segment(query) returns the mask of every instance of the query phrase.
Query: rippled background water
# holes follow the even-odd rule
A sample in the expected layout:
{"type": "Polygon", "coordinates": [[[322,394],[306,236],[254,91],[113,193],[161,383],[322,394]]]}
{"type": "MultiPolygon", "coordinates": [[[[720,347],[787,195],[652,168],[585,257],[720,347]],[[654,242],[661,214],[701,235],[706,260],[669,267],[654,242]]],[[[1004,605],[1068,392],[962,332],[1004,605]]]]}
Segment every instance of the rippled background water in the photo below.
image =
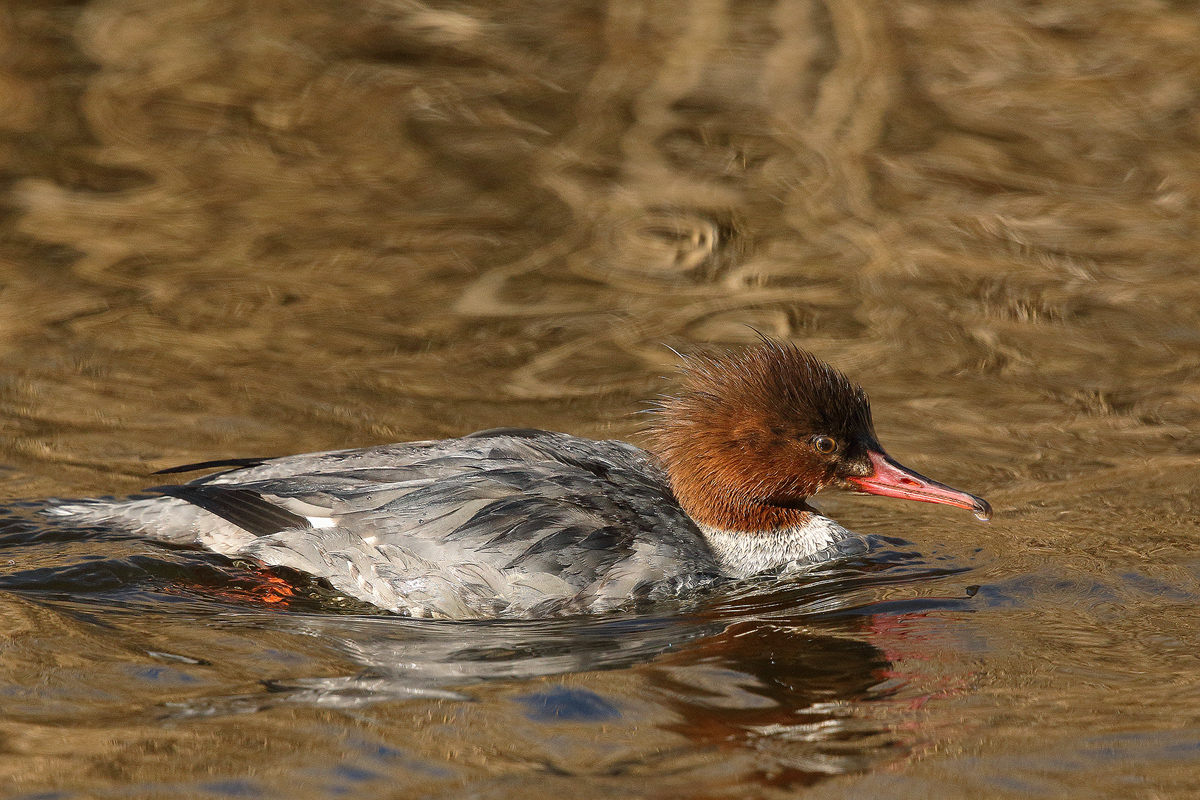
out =
{"type": "Polygon", "coordinates": [[[731,797],[1191,797],[1200,791],[1200,578],[1196,425],[1200,415],[1200,9],[1177,2],[768,0],[481,2],[278,0],[8,0],[0,13],[0,492],[10,501],[0,526],[0,780],[4,797],[731,797]],[[637,440],[637,408],[670,383],[674,349],[739,346],[754,330],[798,341],[858,378],[872,395],[880,437],[893,455],[924,473],[989,497],[998,513],[988,526],[954,509],[829,494],[825,512],[882,542],[876,553],[785,585],[747,585],[659,615],[534,623],[420,623],[373,614],[314,584],[287,591],[249,565],[104,532],[52,529],[22,499],[136,492],[163,466],[228,456],[273,455],[524,425],[637,440]]]}

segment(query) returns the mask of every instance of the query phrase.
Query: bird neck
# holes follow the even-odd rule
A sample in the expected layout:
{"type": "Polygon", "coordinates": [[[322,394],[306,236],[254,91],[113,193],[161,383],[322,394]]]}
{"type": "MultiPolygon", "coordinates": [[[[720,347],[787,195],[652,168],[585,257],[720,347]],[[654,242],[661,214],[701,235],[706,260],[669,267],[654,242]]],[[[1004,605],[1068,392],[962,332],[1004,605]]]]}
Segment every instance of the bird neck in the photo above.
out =
{"type": "Polygon", "coordinates": [[[744,578],[763,573],[798,567],[824,560],[841,551],[851,552],[859,539],[850,531],[828,518],[808,510],[802,524],[773,531],[767,534],[748,534],[744,532],[715,527],[701,523],[697,525],[719,563],[723,573],[733,578],[744,578]]]}

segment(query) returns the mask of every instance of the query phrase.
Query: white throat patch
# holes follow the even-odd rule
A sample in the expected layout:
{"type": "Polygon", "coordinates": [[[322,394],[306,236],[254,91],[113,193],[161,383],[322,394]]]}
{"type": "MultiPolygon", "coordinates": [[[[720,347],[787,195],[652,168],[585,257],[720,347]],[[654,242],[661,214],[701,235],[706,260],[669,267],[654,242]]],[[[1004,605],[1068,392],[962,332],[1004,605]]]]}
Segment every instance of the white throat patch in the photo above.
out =
{"type": "Polygon", "coordinates": [[[697,524],[712,549],[724,573],[734,578],[745,578],[759,573],[813,560],[814,556],[838,542],[856,535],[829,518],[814,513],[801,525],[765,533],[754,533],[733,531],[697,524]]]}

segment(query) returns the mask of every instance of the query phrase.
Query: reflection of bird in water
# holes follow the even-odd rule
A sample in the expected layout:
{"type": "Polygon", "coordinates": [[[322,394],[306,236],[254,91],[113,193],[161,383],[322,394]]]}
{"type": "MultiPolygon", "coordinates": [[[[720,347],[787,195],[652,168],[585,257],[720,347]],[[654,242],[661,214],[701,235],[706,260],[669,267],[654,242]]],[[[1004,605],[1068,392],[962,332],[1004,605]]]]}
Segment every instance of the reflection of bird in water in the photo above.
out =
{"type": "Polygon", "coordinates": [[[653,686],[661,692],[676,717],[668,728],[696,743],[730,753],[737,753],[751,743],[757,757],[736,773],[740,786],[750,782],[783,790],[812,785],[837,774],[865,769],[875,760],[895,757],[898,748],[885,723],[856,717],[857,704],[887,699],[901,681],[888,680],[893,667],[882,650],[856,636],[829,635],[813,630],[810,619],[804,625],[758,620],[734,623],[719,634],[663,655],[645,670],[653,686]]]}
{"type": "Polygon", "coordinates": [[[617,441],[596,441],[537,430],[497,429],[460,438],[258,460],[246,459],[198,464],[235,468],[182,485],[157,488],[162,497],[124,501],[90,500],[56,503],[48,512],[81,524],[105,524],[176,542],[196,542],[222,554],[243,556],[317,575],[351,596],[403,614],[456,618],[527,617],[609,610],[682,595],[719,579],[782,571],[862,550],[863,540],[807,505],[807,498],[831,484],[867,493],[961,506],[987,519],[990,507],[979,498],[929,480],[893,462],[876,440],[866,394],[839,372],[794,346],[766,341],[737,355],[688,358],[680,394],[660,400],[651,429],[652,453],[617,441]]]}

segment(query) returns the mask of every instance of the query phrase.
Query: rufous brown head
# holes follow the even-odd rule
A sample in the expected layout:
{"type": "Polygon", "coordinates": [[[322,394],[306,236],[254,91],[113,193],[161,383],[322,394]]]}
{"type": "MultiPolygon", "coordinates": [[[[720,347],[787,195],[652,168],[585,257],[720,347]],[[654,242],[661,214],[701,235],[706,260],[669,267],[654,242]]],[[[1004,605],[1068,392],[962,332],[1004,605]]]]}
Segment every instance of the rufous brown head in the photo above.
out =
{"type": "Polygon", "coordinates": [[[670,476],[672,488],[684,509],[698,522],[728,530],[763,532],[802,523],[810,509],[805,500],[827,486],[838,485],[860,492],[954,505],[970,509],[983,518],[990,516],[990,507],[981,499],[929,480],[888,458],[876,439],[867,394],[840,372],[799,347],[766,339],[758,345],[727,356],[687,356],[679,393],[662,399],[648,432],[655,453],[670,476]]]}

